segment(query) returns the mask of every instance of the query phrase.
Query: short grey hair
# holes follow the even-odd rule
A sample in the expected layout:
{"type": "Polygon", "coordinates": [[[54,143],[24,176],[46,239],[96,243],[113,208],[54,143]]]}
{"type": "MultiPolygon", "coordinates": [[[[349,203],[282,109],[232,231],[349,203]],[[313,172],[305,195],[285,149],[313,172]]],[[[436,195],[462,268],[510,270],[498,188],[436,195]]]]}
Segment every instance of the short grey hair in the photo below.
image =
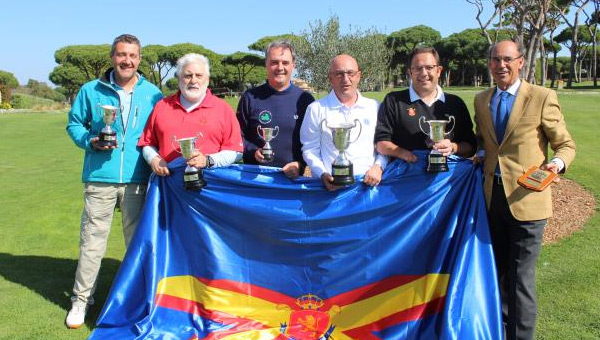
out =
{"type": "Polygon", "coordinates": [[[210,75],[210,66],[208,58],[203,55],[195,53],[188,53],[178,59],[177,62],[176,76],[179,78],[182,73],[183,68],[188,64],[193,63],[200,63],[204,65],[206,70],[206,76],[209,77],[210,75]]]}
{"type": "Polygon", "coordinates": [[[491,59],[493,50],[495,49],[498,44],[505,41],[509,41],[514,43],[517,45],[517,49],[519,54],[519,56],[525,56],[526,52],[527,52],[525,47],[521,41],[519,39],[515,38],[516,39],[506,39],[499,41],[498,41],[491,45],[489,49],[488,50],[488,59],[491,59]]]}
{"type": "Polygon", "coordinates": [[[281,40],[276,40],[270,43],[269,44],[265,49],[265,62],[271,49],[276,48],[278,48],[289,49],[292,56],[292,61],[294,61],[295,63],[296,57],[296,52],[291,41],[287,39],[279,39],[281,40]]]}
{"type": "Polygon", "coordinates": [[[141,58],[141,45],[140,41],[136,36],[129,34],[123,34],[115,38],[111,46],[110,53],[110,57],[114,56],[117,44],[123,42],[121,43],[135,44],[138,46],[138,50],[141,58]]]}

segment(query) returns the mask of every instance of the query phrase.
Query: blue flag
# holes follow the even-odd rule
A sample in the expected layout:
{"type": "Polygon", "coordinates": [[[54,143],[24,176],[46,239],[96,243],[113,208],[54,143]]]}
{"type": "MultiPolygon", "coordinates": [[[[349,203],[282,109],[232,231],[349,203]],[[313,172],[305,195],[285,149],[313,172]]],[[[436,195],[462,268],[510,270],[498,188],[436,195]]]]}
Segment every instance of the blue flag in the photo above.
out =
{"type": "Polygon", "coordinates": [[[498,289],[479,170],[468,160],[449,157],[449,172],[425,173],[426,152],[418,152],[419,162],[410,164],[397,160],[389,165],[379,186],[369,187],[360,182],[334,192],[327,192],[319,180],[304,178],[291,181],[275,168],[241,165],[203,171],[208,186],[197,192],[183,190],[183,162],[180,158],[170,164],[171,176],[151,178],[142,218],[90,339],[231,339],[358,340],[441,339],[466,340],[502,339],[502,331],[498,289]]]}

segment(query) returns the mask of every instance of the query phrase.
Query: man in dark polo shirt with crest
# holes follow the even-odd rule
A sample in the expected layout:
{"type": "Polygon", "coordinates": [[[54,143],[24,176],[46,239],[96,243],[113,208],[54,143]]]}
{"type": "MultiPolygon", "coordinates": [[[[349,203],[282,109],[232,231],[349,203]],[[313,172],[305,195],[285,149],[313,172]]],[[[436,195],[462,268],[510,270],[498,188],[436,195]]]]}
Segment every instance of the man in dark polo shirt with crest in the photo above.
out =
{"type": "Polygon", "coordinates": [[[419,149],[428,149],[432,147],[444,156],[457,155],[464,157],[469,157],[473,155],[476,149],[476,139],[473,129],[473,124],[467,108],[463,100],[455,95],[444,93],[438,83],[439,77],[443,69],[439,64],[439,55],[435,49],[430,47],[418,47],[411,52],[408,61],[408,73],[412,79],[409,89],[401,91],[390,92],[385,98],[378,111],[378,119],[375,137],[378,153],[402,159],[408,163],[416,162],[417,158],[412,151],[419,149]],[[451,115],[455,118],[455,128],[445,139],[434,143],[420,130],[419,121],[423,116],[425,120],[449,120],[451,115]]]}

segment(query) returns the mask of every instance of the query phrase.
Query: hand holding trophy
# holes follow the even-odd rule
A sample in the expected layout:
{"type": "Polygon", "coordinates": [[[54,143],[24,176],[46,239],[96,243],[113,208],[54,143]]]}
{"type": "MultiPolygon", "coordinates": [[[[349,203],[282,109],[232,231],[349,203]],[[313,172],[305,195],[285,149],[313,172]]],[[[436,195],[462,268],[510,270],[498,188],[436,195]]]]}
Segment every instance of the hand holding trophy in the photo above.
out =
{"type": "Polygon", "coordinates": [[[350,144],[355,142],[359,138],[362,131],[362,125],[358,119],[354,119],[354,123],[344,123],[333,126],[328,126],[326,119],[323,119],[320,124],[322,129],[324,123],[327,128],[331,131],[334,145],[338,151],[338,155],[332,164],[332,174],[333,180],[332,184],[339,186],[349,185],[354,183],[353,164],[347,157],[345,153],[350,144]],[[359,133],[353,141],[350,141],[350,131],[359,124],[359,133]]]}
{"type": "Polygon", "coordinates": [[[274,157],[274,153],[270,144],[270,141],[274,139],[278,135],[279,129],[278,125],[273,128],[263,128],[259,125],[257,125],[257,132],[260,138],[264,140],[265,142],[261,153],[264,158],[264,162],[271,162],[274,157]]]}
{"type": "MultiPolygon", "coordinates": [[[[455,126],[455,117],[450,115],[448,120],[431,120],[427,121],[422,115],[419,120],[419,127],[424,134],[425,134],[435,143],[439,142],[446,138],[447,135],[451,133],[455,126]],[[429,131],[426,133],[422,126],[422,122],[428,123],[429,127],[429,131]],[[452,128],[446,133],[446,125],[451,122],[453,123],[452,128]]],[[[438,151],[433,149],[428,156],[428,161],[427,172],[444,172],[449,170],[447,163],[447,158],[438,151]]]]}
{"type": "MultiPolygon", "coordinates": [[[[203,177],[203,170],[192,166],[187,165],[184,171],[184,187],[186,190],[197,191],[201,190],[207,184],[203,177]]],[[[198,138],[203,136],[200,132],[198,135],[194,137],[183,138],[179,139],[174,135],[172,136],[172,140],[178,144],[180,151],[176,151],[181,153],[184,159],[189,160],[193,154],[196,150],[195,143],[198,138]]],[[[178,148],[174,147],[176,150],[178,148]]]]}

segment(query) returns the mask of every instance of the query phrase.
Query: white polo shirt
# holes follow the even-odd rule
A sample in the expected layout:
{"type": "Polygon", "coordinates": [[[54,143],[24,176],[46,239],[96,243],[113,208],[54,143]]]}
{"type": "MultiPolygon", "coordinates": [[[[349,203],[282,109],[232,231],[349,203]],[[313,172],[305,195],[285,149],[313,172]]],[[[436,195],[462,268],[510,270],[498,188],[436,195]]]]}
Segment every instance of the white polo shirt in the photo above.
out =
{"type": "Polygon", "coordinates": [[[303,145],[302,150],[304,159],[311,170],[312,177],[319,178],[325,172],[332,174],[331,165],[339,153],[333,143],[332,132],[326,125],[335,126],[341,123],[354,124],[357,119],[359,123],[350,132],[350,141],[357,140],[349,145],[345,152],[346,156],[353,164],[354,175],[364,175],[372,165],[379,164],[383,169],[387,164],[387,156],[379,155],[375,150],[374,137],[377,119],[378,104],[376,100],[365,98],[359,92],[357,101],[351,108],[342,104],[332,90],[328,95],[310,104],[307,109],[300,132],[300,138],[303,145]],[[320,126],[323,121],[323,127],[320,126]]]}

